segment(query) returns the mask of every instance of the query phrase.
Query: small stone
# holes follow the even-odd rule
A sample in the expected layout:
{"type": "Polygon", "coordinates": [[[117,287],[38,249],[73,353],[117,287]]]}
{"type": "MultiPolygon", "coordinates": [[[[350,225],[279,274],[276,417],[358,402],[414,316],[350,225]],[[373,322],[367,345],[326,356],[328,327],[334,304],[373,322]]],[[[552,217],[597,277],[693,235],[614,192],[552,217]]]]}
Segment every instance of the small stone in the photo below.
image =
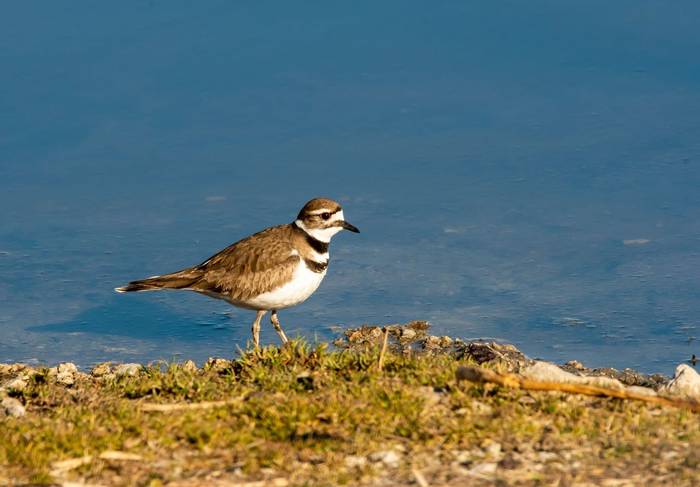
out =
{"type": "Polygon", "coordinates": [[[78,372],[78,369],[76,365],[72,363],[68,362],[64,363],[60,363],[57,367],[57,372],[58,374],[65,373],[70,373],[72,374],[78,372]]]}
{"type": "Polygon", "coordinates": [[[24,406],[18,399],[10,397],[6,397],[2,399],[1,405],[7,415],[15,417],[20,417],[26,415],[26,410],[24,406]]]}
{"type": "Polygon", "coordinates": [[[73,374],[66,372],[62,373],[58,373],[56,377],[56,382],[59,384],[67,386],[71,386],[74,384],[75,380],[73,374]]]}
{"type": "Polygon", "coordinates": [[[401,336],[402,340],[410,341],[416,337],[417,333],[416,331],[410,328],[402,328],[401,331],[401,336]]]}
{"type": "Polygon", "coordinates": [[[458,463],[464,465],[468,465],[472,462],[473,456],[470,451],[464,450],[456,452],[455,459],[458,463]]]}
{"type": "Polygon", "coordinates": [[[492,441],[487,441],[482,447],[487,455],[493,458],[497,458],[501,456],[502,447],[500,443],[492,441]]]}
{"type": "Polygon", "coordinates": [[[476,400],[472,402],[471,407],[472,405],[472,410],[476,413],[485,415],[489,415],[493,413],[493,407],[485,403],[476,400]]]}
{"type": "Polygon", "coordinates": [[[542,361],[535,361],[533,364],[522,370],[521,374],[528,378],[546,382],[551,382],[571,384],[584,384],[599,387],[620,390],[625,387],[619,380],[607,377],[595,376],[584,377],[570,373],[566,371],[554,364],[542,361]]]}
{"type": "Polygon", "coordinates": [[[441,398],[441,394],[437,393],[434,387],[430,386],[422,386],[417,389],[417,393],[424,399],[424,408],[430,408],[440,402],[441,398]]]}
{"type": "Polygon", "coordinates": [[[470,469],[469,468],[469,473],[475,476],[480,477],[489,477],[494,475],[497,469],[497,464],[492,462],[481,463],[476,465],[470,469]]]}
{"type": "Polygon", "coordinates": [[[383,330],[379,327],[371,327],[373,328],[369,331],[369,335],[372,339],[376,339],[383,335],[383,330]]]}
{"type": "Polygon", "coordinates": [[[558,459],[558,455],[555,453],[547,451],[541,451],[537,453],[537,457],[538,461],[544,463],[552,461],[556,459],[558,459]]]}
{"type": "Polygon", "coordinates": [[[498,462],[498,467],[505,469],[510,470],[518,468],[522,463],[521,461],[516,458],[511,454],[507,454],[502,460],[498,462]]]}
{"type": "Polygon", "coordinates": [[[0,375],[8,375],[13,376],[27,368],[27,364],[18,363],[13,364],[0,364],[0,375]]]}
{"type": "Polygon", "coordinates": [[[661,458],[665,461],[669,461],[674,459],[679,456],[679,452],[671,450],[669,450],[661,453],[661,458]]]}
{"type": "Polygon", "coordinates": [[[296,380],[298,384],[302,386],[306,390],[313,390],[315,386],[314,382],[314,378],[311,373],[307,370],[301,372],[296,376],[296,380]]]}
{"type": "Polygon", "coordinates": [[[369,457],[370,460],[375,463],[380,462],[388,467],[392,468],[396,468],[399,466],[401,458],[397,452],[393,450],[388,450],[384,451],[380,451],[372,453],[369,457]]]}
{"type": "Polygon", "coordinates": [[[217,372],[221,372],[225,370],[229,369],[231,364],[230,361],[222,358],[218,358],[210,357],[205,364],[204,367],[207,370],[212,370],[217,372]]]}
{"type": "Polygon", "coordinates": [[[25,377],[22,376],[11,379],[2,385],[1,389],[5,389],[12,392],[21,392],[25,390],[28,384],[25,377]]]}
{"type": "Polygon", "coordinates": [[[700,399],[700,375],[693,368],[686,364],[680,364],[676,369],[674,377],[666,386],[662,387],[661,392],[677,395],[685,396],[693,398],[700,399]]]}
{"type": "Polygon", "coordinates": [[[565,363],[565,365],[570,367],[576,370],[585,370],[585,368],[582,363],[576,360],[571,360],[565,363]]]}
{"type": "Polygon", "coordinates": [[[344,461],[346,466],[349,468],[360,468],[365,466],[368,460],[363,456],[355,455],[351,455],[346,457],[344,461]]]}
{"type": "Polygon", "coordinates": [[[536,404],[537,400],[530,396],[526,396],[519,397],[518,402],[521,404],[525,405],[529,405],[536,404]]]}
{"type": "Polygon", "coordinates": [[[111,362],[103,362],[105,363],[100,363],[94,366],[90,374],[94,377],[101,377],[111,373],[111,362]]]}
{"type": "Polygon", "coordinates": [[[185,371],[193,373],[197,371],[197,367],[194,361],[190,360],[186,360],[182,365],[182,369],[185,371]]]}
{"type": "Polygon", "coordinates": [[[448,347],[452,345],[453,341],[454,340],[450,337],[448,336],[444,336],[440,338],[440,345],[443,347],[448,347]]]}
{"type": "Polygon", "coordinates": [[[131,377],[138,375],[143,368],[141,364],[133,363],[129,363],[125,364],[121,364],[116,366],[114,370],[115,375],[118,377],[130,376],[131,377]]]}
{"type": "Polygon", "coordinates": [[[56,368],[56,379],[57,383],[68,386],[74,385],[75,380],[74,376],[78,371],[77,367],[72,363],[60,363],[56,368]]]}

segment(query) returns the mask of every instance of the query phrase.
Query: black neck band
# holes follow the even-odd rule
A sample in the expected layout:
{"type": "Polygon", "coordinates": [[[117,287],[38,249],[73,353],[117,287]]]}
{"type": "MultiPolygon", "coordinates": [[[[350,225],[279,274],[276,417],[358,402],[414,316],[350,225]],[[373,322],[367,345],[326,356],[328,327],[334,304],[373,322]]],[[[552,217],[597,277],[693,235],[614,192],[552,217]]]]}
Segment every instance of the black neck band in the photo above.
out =
{"type": "Polygon", "coordinates": [[[297,224],[295,220],[294,226],[305,233],[307,243],[319,254],[324,254],[328,252],[329,246],[329,242],[323,242],[315,238],[297,224]]]}

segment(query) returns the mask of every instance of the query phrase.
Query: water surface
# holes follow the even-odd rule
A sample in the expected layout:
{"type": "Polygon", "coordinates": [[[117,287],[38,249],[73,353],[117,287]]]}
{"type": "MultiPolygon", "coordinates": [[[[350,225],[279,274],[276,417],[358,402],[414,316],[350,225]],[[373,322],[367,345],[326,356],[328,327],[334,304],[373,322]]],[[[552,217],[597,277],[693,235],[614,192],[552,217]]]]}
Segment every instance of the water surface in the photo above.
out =
{"type": "MultiPolygon", "coordinates": [[[[309,301],[280,315],[288,334],[323,339],[335,336],[334,327],[428,319],[437,333],[468,338],[494,338],[514,343],[531,356],[671,373],[675,365],[700,352],[697,342],[700,308],[700,86],[698,3],[690,1],[538,2],[384,2],[287,4],[280,2],[144,2],[7,5],[0,21],[0,207],[0,361],[73,361],[85,366],[101,360],[143,361],[230,355],[248,339],[252,313],[188,292],[117,295],[111,289],[135,278],[172,271],[200,261],[239,238],[267,226],[291,221],[305,200],[322,195],[339,199],[362,234],[343,234],[334,239],[329,275],[309,301]]],[[[270,325],[263,327],[263,341],[277,342],[270,325]]]]}

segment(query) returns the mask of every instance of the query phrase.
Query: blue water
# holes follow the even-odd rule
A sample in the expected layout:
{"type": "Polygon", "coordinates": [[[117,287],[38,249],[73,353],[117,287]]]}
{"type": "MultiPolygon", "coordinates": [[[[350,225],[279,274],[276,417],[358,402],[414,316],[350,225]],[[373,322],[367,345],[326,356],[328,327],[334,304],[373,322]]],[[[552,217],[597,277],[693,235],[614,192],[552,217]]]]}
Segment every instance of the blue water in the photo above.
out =
{"type": "MultiPolygon", "coordinates": [[[[111,289],[132,279],[171,271],[199,262],[235,240],[267,226],[291,221],[305,200],[322,195],[338,199],[362,234],[342,234],[333,240],[330,272],[318,292],[304,304],[279,314],[288,334],[323,339],[335,336],[338,327],[429,319],[435,333],[470,338],[494,338],[514,343],[531,356],[560,361],[575,358],[590,366],[632,367],[665,374],[700,350],[700,67],[700,4],[694,1],[382,2],[156,2],[5,4],[0,19],[0,353],[0,361],[75,362],[85,366],[103,360],[142,361],[230,355],[248,339],[252,313],[190,292],[117,295],[111,289]]],[[[261,339],[278,341],[268,324],[261,339]]]]}

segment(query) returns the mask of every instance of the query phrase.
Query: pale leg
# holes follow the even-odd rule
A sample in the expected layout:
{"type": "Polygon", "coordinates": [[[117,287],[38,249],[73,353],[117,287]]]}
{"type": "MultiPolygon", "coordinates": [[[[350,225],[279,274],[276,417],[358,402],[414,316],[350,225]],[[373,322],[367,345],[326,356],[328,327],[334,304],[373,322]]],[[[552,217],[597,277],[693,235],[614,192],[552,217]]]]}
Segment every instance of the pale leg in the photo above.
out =
{"type": "Polygon", "coordinates": [[[259,348],[259,337],[261,325],[260,324],[261,320],[267,311],[265,310],[258,310],[256,316],[254,323],[253,321],[252,330],[254,348],[257,349],[259,348]]]}
{"type": "Polygon", "coordinates": [[[273,309],[271,316],[271,322],[273,325],[276,331],[284,344],[288,342],[288,339],[281,326],[279,320],[277,316],[277,311],[273,309]]]}

